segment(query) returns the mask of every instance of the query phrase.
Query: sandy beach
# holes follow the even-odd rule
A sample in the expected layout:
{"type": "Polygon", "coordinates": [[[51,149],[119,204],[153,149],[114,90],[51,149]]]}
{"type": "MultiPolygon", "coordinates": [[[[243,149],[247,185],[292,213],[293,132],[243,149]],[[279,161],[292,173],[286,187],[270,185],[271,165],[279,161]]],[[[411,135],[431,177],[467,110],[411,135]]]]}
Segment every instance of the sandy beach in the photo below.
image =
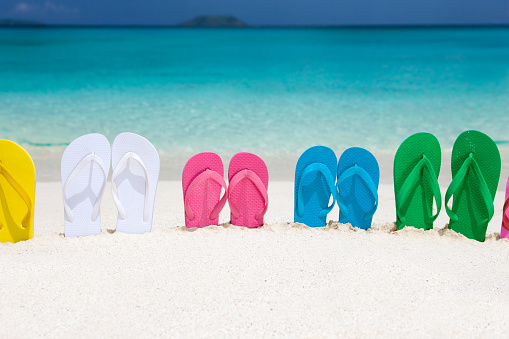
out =
{"type": "MultiPolygon", "coordinates": [[[[37,187],[34,239],[16,244],[0,244],[0,293],[2,320],[0,337],[84,337],[101,336],[116,337],[159,336],[192,337],[286,336],[290,337],[363,336],[401,337],[464,336],[507,337],[509,296],[505,291],[509,269],[509,240],[498,240],[504,192],[497,192],[495,216],[489,225],[487,242],[473,241],[444,228],[448,220],[444,209],[431,232],[408,228],[396,232],[393,189],[388,183],[380,185],[380,208],[374,217],[374,228],[366,232],[332,222],[325,228],[314,229],[293,222],[293,182],[273,182],[269,184],[270,206],[266,215],[266,225],[256,230],[228,225],[229,211],[227,206],[220,215],[221,226],[190,230],[184,227],[181,183],[177,181],[162,181],[158,187],[152,232],[140,236],[115,233],[116,212],[108,185],[102,206],[102,235],[68,239],[63,237],[63,212],[60,182],[41,182],[37,187]]],[[[338,219],[337,207],[328,215],[331,220],[338,219]]]]}
{"type": "MultiPolygon", "coordinates": [[[[468,337],[508,338],[509,334],[509,240],[499,238],[509,167],[509,26],[508,7],[499,0],[482,1],[462,0],[462,6],[450,1],[246,1],[103,1],[3,0],[0,9],[0,138],[20,144],[30,155],[36,168],[35,237],[15,244],[0,242],[0,338],[35,338],[258,337],[320,338],[325,337],[468,337]],[[438,148],[434,139],[416,141],[414,146],[437,146],[423,152],[432,162],[443,198],[452,180],[451,161],[456,172],[456,151],[463,148],[479,155],[479,165],[492,190],[498,170],[497,146],[502,160],[494,213],[484,243],[469,239],[448,229],[449,218],[443,205],[433,230],[425,231],[409,227],[397,231],[393,182],[394,157],[399,146],[410,136],[423,131],[435,135],[441,148],[441,169],[438,177],[438,148]],[[313,228],[294,223],[294,180],[297,161],[304,151],[317,144],[331,148],[338,159],[350,147],[362,147],[374,154],[380,169],[379,204],[369,231],[338,223],[338,205],[329,214],[327,227],[313,228]],[[117,213],[111,192],[111,168],[102,203],[100,235],[65,239],[61,176],[61,162],[64,151],[76,138],[91,133],[103,134],[98,149],[92,140],[82,143],[87,152],[69,151],[75,161],[64,161],[64,176],[71,177],[72,169],[101,158],[104,173],[122,159],[136,159],[135,152],[149,169],[143,170],[147,200],[119,192],[125,210],[151,205],[157,165],[160,171],[151,233],[130,235],[116,231],[117,213]],[[181,179],[185,163],[199,152],[214,152],[222,159],[225,178],[237,151],[256,154],[265,162],[269,175],[269,204],[262,228],[250,229],[229,225],[230,211],[227,204],[219,217],[220,225],[197,229],[186,229],[181,179]],[[152,143],[160,158],[144,141],[114,142],[124,132],[136,133],[152,143]],[[483,132],[493,140],[460,137],[468,130],[483,132]]],[[[2,172],[11,186],[26,176],[21,186],[33,184],[30,160],[0,146],[0,161],[9,172],[2,172]]],[[[377,167],[347,154],[343,156],[373,174],[377,167]]],[[[17,191],[26,206],[33,202],[18,187],[17,191]]],[[[91,189],[75,194],[67,190],[68,197],[84,198],[91,189]]],[[[141,176],[132,172],[140,181],[130,187],[142,193],[141,176]]],[[[3,212],[25,206],[10,202],[3,212]]]]}

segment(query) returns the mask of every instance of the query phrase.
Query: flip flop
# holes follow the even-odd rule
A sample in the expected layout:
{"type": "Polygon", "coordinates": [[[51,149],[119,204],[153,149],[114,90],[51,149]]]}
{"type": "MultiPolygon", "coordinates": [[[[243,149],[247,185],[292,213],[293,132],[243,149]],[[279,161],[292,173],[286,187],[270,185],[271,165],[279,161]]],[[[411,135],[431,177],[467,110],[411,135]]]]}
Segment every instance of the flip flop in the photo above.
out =
{"type": "Polygon", "coordinates": [[[337,175],[337,182],[336,186],[338,190],[337,198],[337,202],[340,208],[339,222],[345,224],[349,223],[354,227],[365,229],[371,228],[372,218],[378,206],[378,189],[380,173],[378,164],[376,158],[368,151],[362,148],[353,147],[344,151],[338,162],[337,175]]]}
{"type": "Polygon", "coordinates": [[[100,134],[93,133],[82,136],[73,141],[64,151],[61,163],[61,175],[63,191],[64,213],[65,224],[64,229],[64,237],[74,237],[101,234],[100,207],[106,182],[110,170],[111,154],[110,145],[106,137],[100,134]]]}
{"type": "Polygon", "coordinates": [[[492,139],[483,133],[476,131],[465,131],[456,140],[453,147],[451,163],[451,168],[453,179],[447,190],[445,197],[445,207],[450,219],[449,228],[470,238],[483,242],[485,239],[487,226],[494,213],[494,207],[493,203],[498,185],[501,169],[501,158],[498,148],[492,139]],[[448,207],[448,201],[454,196],[452,208],[448,207]]]}
{"type": "Polygon", "coordinates": [[[335,154],[330,148],[323,146],[314,146],[305,151],[300,157],[296,165],[294,193],[294,221],[312,227],[322,227],[326,225],[326,219],[327,215],[332,209],[335,203],[337,194],[335,185],[337,170],[337,159],[335,154]],[[333,199],[332,205],[328,205],[331,195],[333,199]]]}
{"type": "Polygon", "coordinates": [[[263,225],[263,219],[268,207],[268,196],[267,192],[269,179],[266,165],[262,159],[255,155],[250,153],[242,152],[234,155],[230,161],[228,173],[229,182],[228,193],[228,200],[231,212],[231,224],[251,228],[255,228],[263,225]]]}
{"type": "Polygon", "coordinates": [[[503,208],[503,219],[501,229],[500,238],[505,238],[509,239],[509,178],[506,187],[505,200],[503,208]]]}
{"type": "Polygon", "coordinates": [[[185,219],[186,227],[191,228],[196,227],[201,228],[206,226],[219,224],[219,214],[226,203],[228,196],[228,190],[223,175],[224,173],[222,159],[215,153],[205,152],[196,155],[189,159],[184,168],[182,178],[182,184],[184,197],[185,219]],[[226,191],[220,200],[220,198],[222,187],[226,191]]]}
{"type": "Polygon", "coordinates": [[[29,154],[20,145],[8,140],[0,140],[0,243],[7,242],[13,243],[24,240],[28,240],[34,236],[34,211],[36,180],[36,174],[34,164],[29,154]]]}
{"type": "Polygon", "coordinates": [[[441,196],[438,178],[441,166],[441,150],[440,145],[437,139],[434,135],[427,133],[418,133],[409,137],[400,145],[395,156],[394,165],[394,184],[396,203],[397,225],[398,229],[408,226],[428,230],[433,228],[433,222],[437,218],[441,208],[441,196]],[[437,212],[433,216],[433,199],[435,202],[437,212]]]}
{"type": "Polygon", "coordinates": [[[112,195],[118,211],[116,231],[131,234],[140,234],[151,231],[155,197],[158,182],[160,167],[160,161],[159,156],[155,148],[148,140],[141,136],[133,133],[125,133],[118,134],[113,143],[112,150],[112,195]]]}

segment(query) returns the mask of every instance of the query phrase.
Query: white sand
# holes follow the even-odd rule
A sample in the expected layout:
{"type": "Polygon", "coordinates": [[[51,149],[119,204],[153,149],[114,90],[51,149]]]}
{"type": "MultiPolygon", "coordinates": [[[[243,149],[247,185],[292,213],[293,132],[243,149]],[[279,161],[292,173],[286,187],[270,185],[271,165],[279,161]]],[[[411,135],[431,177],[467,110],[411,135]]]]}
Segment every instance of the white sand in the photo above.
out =
{"type": "MultiPolygon", "coordinates": [[[[377,229],[366,232],[335,224],[323,229],[314,229],[288,223],[293,220],[293,182],[270,182],[270,206],[266,216],[267,225],[259,229],[248,229],[231,226],[215,227],[189,231],[184,227],[182,196],[180,182],[161,182],[158,191],[153,232],[142,235],[113,234],[116,214],[108,186],[102,208],[103,233],[99,236],[69,239],[63,238],[63,213],[60,184],[50,182],[38,184],[36,212],[36,235],[34,239],[16,244],[0,244],[0,337],[90,337],[94,336],[127,337],[154,335],[165,336],[295,336],[299,337],[344,335],[353,336],[474,336],[507,337],[509,332],[509,242],[493,235],[484,243],[469,240],[450,231],[437,231],[449,221],[443,209],[435,230],[426,232],[413,229],[395,231],[391,221],[395,220],[393,187],[385,184],[380,187],[380,207],[374,219],[377,229]]],[[[489,227],[489,233],[499,232],[504,192],[499,192],[495,203],[496,213],[489,227]]],[[[226,223],[229,211],[226,207],[219,220],[226,223]]],[[[328,218],[338,219],[337,207],[328,218]]]]}

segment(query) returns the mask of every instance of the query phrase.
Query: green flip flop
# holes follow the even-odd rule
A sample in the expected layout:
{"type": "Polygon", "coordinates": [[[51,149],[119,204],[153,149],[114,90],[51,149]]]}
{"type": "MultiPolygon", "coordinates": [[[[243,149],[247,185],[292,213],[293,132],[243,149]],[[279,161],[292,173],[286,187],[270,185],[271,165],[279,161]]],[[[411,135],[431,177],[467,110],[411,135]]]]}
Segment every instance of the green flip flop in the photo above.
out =
{"type": "Polygon", "coordinates": [[[433,228],[433,223],[440,211],[441,207],[441,195],[438,181],[441,165],[441,150],[439,142],[434,135],[427,133],[418,133],[409,137],[400,145],[395,156],[394,165],[394,185],[396,201],[397,227],[401,229],[406,226],[411,226],[422,229],[428,230],[433,228]],[[435,200],[437,211],[433,216],[433,200],[435,200]]]}
{"type": "Polygon", "coordinates": [[[445,194],[445,207],[450,219],[449,228],[470,238],[483,242],[485,239],[487,226],[494,213],[494,200],[501,171],[501,158],[498,148],[492,139],[483,133],[471,130],[462,133],[454,143],[451,162],[451,168],[453,179],[445,194]],[[453,197],[452,209],[448,207],[448,201],[453,197]]]}

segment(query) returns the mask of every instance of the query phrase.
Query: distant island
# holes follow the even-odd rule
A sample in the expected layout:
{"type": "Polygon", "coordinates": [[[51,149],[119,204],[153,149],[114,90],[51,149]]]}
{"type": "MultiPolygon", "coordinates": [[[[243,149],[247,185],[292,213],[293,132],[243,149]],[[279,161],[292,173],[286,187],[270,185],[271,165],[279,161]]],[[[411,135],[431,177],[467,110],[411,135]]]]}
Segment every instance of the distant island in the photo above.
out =
{"type": "Polygon", "coordinates": [[[8,19],[4,20],[0,20],[0,27],[41,27],[45,26],[45,24],[38,22],[31,21],[17,20],[11,19],[8,19]]]}
{"type": "Polygon", "coordinates": [[[211,28],[233,27],[237,28],[249,26],[246,23],[235,17],[230,15],[220,15],[218,16],[199,16],[187,21],[178,24],[179,27],[186,27],[207,28],[211,28]]]}

